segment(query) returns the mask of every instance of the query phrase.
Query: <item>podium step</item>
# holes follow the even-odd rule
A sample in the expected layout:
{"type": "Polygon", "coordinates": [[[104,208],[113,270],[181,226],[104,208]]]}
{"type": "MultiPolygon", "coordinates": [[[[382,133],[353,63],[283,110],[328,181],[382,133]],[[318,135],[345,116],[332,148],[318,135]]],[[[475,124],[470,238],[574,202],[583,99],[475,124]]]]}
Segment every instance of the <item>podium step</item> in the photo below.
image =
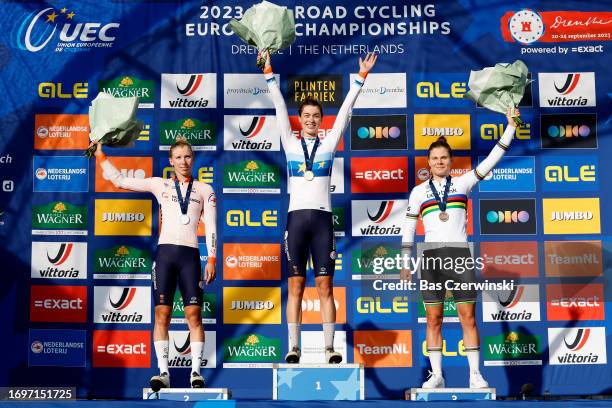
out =
{"type": "Polygon", "coordinates": [[[143,388],[143,400],[160,400],[181,401],[185,402],[190,401],[221,400],[228,400],[231,396],[231,391],[227,388],[202,388],[198,389],[186,388],[174,388],[162,389],[156,392],[149,388],[143,388]]]}
{"type": "Polygon", "coordinates": [[[320,364],[273,364],[273,400],[364,400],[364,375],[363,364],[340,364],[336,365],[320,364]]]}
{"type": "Polygon", "coordinates": [[[406,391],[406,399],[414,401],[447,401],[460,400],[464,401],[469,400],[496,400],[496,388],[482,388],[478,389],[462,388],[444,388],[434,389],[412,388],[406,391]]]}

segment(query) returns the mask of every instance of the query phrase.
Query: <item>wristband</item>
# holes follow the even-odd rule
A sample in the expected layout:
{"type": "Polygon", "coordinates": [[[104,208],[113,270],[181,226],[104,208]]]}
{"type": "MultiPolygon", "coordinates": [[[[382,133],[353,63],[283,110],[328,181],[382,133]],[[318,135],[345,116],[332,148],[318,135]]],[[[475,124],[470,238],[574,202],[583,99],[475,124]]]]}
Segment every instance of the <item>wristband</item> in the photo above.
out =
{"type": "Polygon", "coordinates": [[[212,264],[216,264],[216,257],[208,257],[207,262],[212,264]]]}
{"type": "Polygon", "coordinates": [[[271,66],[268,66],[264,68],[263,73],[266,74],[272,73],[273,71],[271,66]]]}
{"type": "Polygon", "coordinates": [[[359,73],[359,77],[360,75],[363,79],[367,79],[366,78],[368,74],[368,71],[360,71],[359,73]]]}
{"type": "Polygon", "coordinates": [[[107,156],[103,153],[99,154],[101,155],[96,155],[96,159],[101,161],[105,161],[107,158],[107,156]]]}

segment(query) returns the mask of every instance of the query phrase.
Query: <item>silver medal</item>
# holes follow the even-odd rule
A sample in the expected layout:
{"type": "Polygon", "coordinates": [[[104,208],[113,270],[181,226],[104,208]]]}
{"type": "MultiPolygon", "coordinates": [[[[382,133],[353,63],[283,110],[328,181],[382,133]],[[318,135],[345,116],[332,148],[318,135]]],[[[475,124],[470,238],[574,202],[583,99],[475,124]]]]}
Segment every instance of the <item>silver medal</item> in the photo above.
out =
{"type": "Polygon", "coordinates": [[[304,173],[304,178],[308,181],[312,181],[314,178],[314,173],[311,171],[309,170],[304,173]]]}
{"type": "Polygon", "coordinates": [[[189,224],[190,220],[190,217],[186,214],[182,214],[180,217],[180,222],[185,225],[189,224]]]}

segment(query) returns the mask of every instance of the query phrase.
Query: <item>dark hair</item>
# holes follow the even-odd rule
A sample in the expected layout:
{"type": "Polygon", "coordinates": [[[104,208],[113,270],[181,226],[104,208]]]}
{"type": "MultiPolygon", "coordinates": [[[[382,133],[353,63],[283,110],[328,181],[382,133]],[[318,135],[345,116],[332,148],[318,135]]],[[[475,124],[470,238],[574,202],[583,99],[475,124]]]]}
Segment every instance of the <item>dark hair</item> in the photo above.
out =
{"type": "Polygon", "coordinates": [[[187,146],[189,149],[193,157],[193,150],[191,145],[184,136],[178,136],[175,142],[170,146],[169,153],[169,157],[172,158],[172,153],[175,148],[180,147],[187,146]]]}
{"type": "Polygon", "coordinates": [[[453,153],[451,148],[447,141],[447,139],[443,136],[441,136],[429,146],[428,153],[428,159],[429,157],[431,152],[434,148],[438,148],[441,147],[446,148],[451,158],[453,157],[453,153]]]}
{"type": "Polygon", "coordinates": [[[299,116],[301,116],[304,106],[317,106],[319,110],[322,117],[323,115],[323,108],[320,102],[316,99],[310,96],[307,96],[300,104],[298,108],[298,112],[299,116]]]}

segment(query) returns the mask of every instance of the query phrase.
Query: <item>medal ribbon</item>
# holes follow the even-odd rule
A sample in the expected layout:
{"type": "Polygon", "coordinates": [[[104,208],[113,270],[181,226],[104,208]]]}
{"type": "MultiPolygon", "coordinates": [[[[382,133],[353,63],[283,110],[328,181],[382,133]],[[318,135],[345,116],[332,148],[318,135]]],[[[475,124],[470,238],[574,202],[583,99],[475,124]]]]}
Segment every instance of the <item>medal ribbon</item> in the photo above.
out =
{"type": "Polygon", "coordinates": [[[181,192],[179,183],[178,178],[175,177],[174,182],[175,180],[175,186],[181,211],[182,215],[186,215],[188,209],[190,196],[192,191],[193,182],[193,178],[190,178],[186,193],[185,200],[183,200],[183,197],[181,192]]]}
{"type": "Polygon", "coordinates": [[[451,181],[451,176],[449,175],[446,179],[446,184],[445,186],[443,198],[441,199],[433,183],[432,178],[429,179],[429,185],[432,192],[436,200],[438,205],[441,212],[445,212],[447,205],[448,194],[450,189],[451,181]]]}
{"type": "Polygon", "coordinates": [[[300,139],[304,154],[306,169],[306,171],[311,171],[314,163],[314,159],[316,152],[317,149],[320,143],[320,141],[318,137],[316,137],[312,151],[312,152],[309,156],[306,143],[303,136],[301,139],[300,139]]]}

